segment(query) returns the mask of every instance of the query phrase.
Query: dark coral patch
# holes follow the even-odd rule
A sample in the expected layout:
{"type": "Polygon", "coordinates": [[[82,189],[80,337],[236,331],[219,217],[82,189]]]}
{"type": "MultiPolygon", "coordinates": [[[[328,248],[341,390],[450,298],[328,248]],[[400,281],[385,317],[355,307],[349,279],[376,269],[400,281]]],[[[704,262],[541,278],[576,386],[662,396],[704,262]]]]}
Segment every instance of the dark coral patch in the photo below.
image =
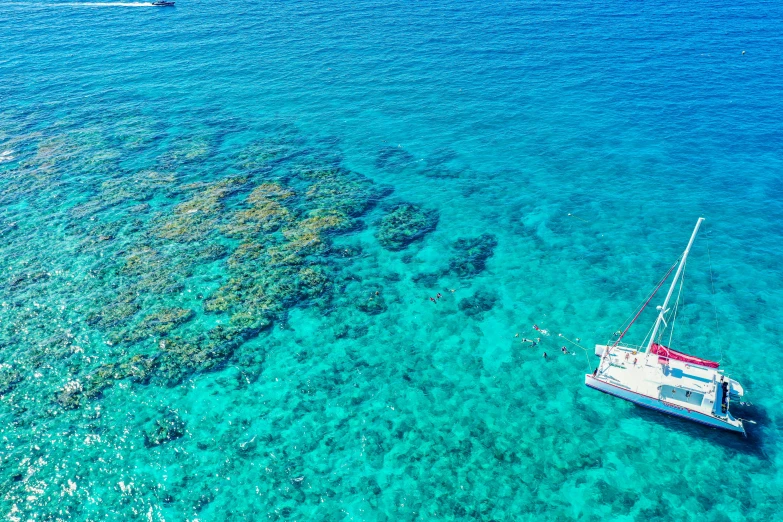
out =
{"type": "Polygon", "coordinates": [[[485,312],[489,311],[494,307],[498,300],[497,294],[483,290],[478,290],[474,295],[463,299],[459,301],[458,306],[460,310],[470,317],[481,318],[485,312]]]}
{"type": "Polygon", "coordinates": [[[474,276],[484,271],[486,264],[488,258],[492,256],[497,245],[497,238],[492,234],[486,233],[477,237],[469,238],[461,238],[454,242],[453,248],[456,252],[455,256],[451,258],[449,265],[449,270],[460,277],[467,277],[474,276]]]}
{"type": "Polygon", "coordinates": [[[373,295],[368,298],[359,300],[356,305],[358,309],[370,315],[376,315],[386,311],[388,307],[383,296],[379,294],[377,295],[373,295]]]}
{"type": "Polygon", "coordinates": [[[391,208],[389,212],[379,221],[376,237],[383,247],[393,251],[402,250],[411,243],[423,237],[436,228],[438,221],[438,213],[434,210],[426,210],[416,205],[409,203],[401,203],[391,208]]]}
{"type": "Polygon", "coordinates": [[[181,437],[185,434],[185,423],[176,412],[172,410],[168,410],[163,416],[155,421],[152,426],[145,431],[144,435],[145,447],[150,447],[157,446],[177,439],[181,437]]]}
{"type": "Polygon", "coordinates": [[[412,154],[401,147],[395,147],[387,146],[380,149],[374,165],[380,169],[386,170],[390,172],[399,172],[407,168],[415,165],[415,158],[412,154]]]}

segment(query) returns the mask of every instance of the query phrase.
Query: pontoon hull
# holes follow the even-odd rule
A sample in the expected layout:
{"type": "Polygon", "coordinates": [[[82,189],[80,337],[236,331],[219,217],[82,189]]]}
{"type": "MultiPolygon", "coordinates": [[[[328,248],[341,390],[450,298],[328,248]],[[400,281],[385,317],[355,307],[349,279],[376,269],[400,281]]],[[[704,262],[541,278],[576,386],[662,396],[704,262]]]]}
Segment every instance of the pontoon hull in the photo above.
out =
{"type": "Polygon", "coordinates": [[[712,416],[683,407],[662,401],[658,399],[634,392],[597,379],[592,374],[585,374],[585,384],[589,387],[608,394],[628,401],[641,406],[686,419],[709,426],[739,433],[746,434],[741,421],[736,425],[712,416]]]}

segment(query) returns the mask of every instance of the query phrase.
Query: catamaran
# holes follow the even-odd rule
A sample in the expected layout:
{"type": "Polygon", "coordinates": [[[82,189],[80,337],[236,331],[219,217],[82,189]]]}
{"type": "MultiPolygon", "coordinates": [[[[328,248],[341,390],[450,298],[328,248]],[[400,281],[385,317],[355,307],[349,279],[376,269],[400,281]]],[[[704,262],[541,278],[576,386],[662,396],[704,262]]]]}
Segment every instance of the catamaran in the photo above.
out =
{"type": "Polygon", "coordinates": [[[676,351],[662,344],[662,324],[667,327],[667,319],[671,321],[673,326],[676,319],[676,305],[673,315],[668,307],[679,280],[680,286],[677,304],[682,290],[682,278],[687,258],[703,219],[699,218],[686,248],[682,255],[666,274],[624,330],[616,334],[617,338],[604,345],[596,345],[595,354],[601,357],[598,367],[592,374],[585,374],[585,384],[589,387],[642,406],[711,426],[745,434],[743,420],[732,416],[728,409],[732,400],[739,400],[744,394],[744,389],[737,381],[728,377],[719,368],[719,362],[711,361],[676,351]],[[623,343],[622,339],[676,266],[676,272],[649,336],[638,346],[623,343]]]}

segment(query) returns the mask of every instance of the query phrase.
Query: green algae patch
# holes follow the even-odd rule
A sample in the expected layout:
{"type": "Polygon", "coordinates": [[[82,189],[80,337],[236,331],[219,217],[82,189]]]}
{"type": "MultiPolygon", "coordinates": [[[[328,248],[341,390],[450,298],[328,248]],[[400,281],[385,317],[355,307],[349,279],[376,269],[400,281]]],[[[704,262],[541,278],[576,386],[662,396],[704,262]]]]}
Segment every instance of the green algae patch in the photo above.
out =
{"type": "Polygon", "coordinates": [[[436,229],[438,221],[438,213],[434,210],[426,210],[416,205],[409,203],[401,203],[391,208],[377,225],[376,237],[381,245],[388,250],[397,251],[403,249],[413,242],[422,238],[428,233],[436,229]]]}

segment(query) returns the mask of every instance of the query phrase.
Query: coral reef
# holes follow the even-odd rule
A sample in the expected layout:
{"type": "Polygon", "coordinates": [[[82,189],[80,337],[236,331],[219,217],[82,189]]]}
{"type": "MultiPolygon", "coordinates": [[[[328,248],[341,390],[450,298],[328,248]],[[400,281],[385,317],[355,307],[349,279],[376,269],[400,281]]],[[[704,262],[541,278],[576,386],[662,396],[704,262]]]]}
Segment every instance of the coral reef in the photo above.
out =
{"type": "Polygon", "coordinates": [[[195,183],[181,187],[181,192],[193,192],[194,194],[190,199],[176,206],[173,217],[161,220],[154,233],[158,238],[182,242],[202,241],[217,228],[219,214],[222,210],[221,200],[236,191],[246,182],[246,178],[229,178],[213,183],[195,183]]]}
{"type": "Polygon", "coordinates": [[[116,326],[125,322],[131,318],[142,308],[138,302],[135,295],[129,292],[118,294],[115,299],[97,311],[93,311],[88,314],[86,320],[87,324],[101,328],[110,328],[116,326]]]}
{"type": "Polygon", "coordinates": [[[359,216],[371,208],[382,198],[391,192],[390,187],[378,187],[372,181],[361,175],[341,168],[331,168],[329,169],[304,169],[298,173],[298,178],[308,185],[305,194],[308,201],[323,209],[335,210],[354,217],[359,216]]]}
{"type": "Polygon", "coordinates": [[[436,228],[438,220],[438,213],[434,210],[426,210],[416,205],[409,203],[401,203],[392,207],[377,225],[376,237],[381,245],[386,249],[395,251],[403,249],[411,243],[423,237],[436,228]]]}
{"type": "MultiPolygon", "coordinates": [[[[192,375],[222,367],[245,342],[261,334],[295,306],[329,307],[336,289],[345,287],[337,275],[343,265],[362,253],[358,245],[333,247],[333,238],[363,229],[362,218],[391,190],[339,165],[337,155],[307,148],[289,126],[276,136],[254,142],[236,156],[235,170],[226,174],[204,173],[200,166],[219,143],[210,129],[170,140],[167,151],[136,171],[121,167],[121,151],[143,147],[153,123],[136,136],[120,123],[121,135],[109,142],[89,128],[40,140],[10,173],[12,194],[37,194],[69,181],[60,177],[66,165],[91,180],[76,187],[80,197],[57,214],[84,274],[62,286],[70,292],[77,283],[81,299],[71,308],[63,305],[61,318],[53,308],[44,310],[15,308],[12,324],[45,330],[47,325],[73,325],[66,335],[52,335],[22,354],[22,359],[29,367],[40,368],[52,357],[71,361],[68,376],[61,376],[48,394],[63,409],[75,409],[96,398],[116,382],[176,384],[192,375]]],[[[44,297],[45,291],[64,304],[59,285],[63,277],[41,262],[15,266],[0,292],[4,302],[14,303],[44,297]]],[[[407,244],[436,226],[437,215],[412,205],[401,205],[384,222],[391,244],[407,244]]],[[[0,370],[0,393],[14,393],[23,378],[9,366],[0,370]]],[[[365,314],[379,314],[387,309],[383,296],[376,296],[357,306],[365,314]]],[[[156,427],[147,438],[154,445],[168,437],[156,427]]],[[[11,325],[2,328],[19,336],[11,325]]]]}

